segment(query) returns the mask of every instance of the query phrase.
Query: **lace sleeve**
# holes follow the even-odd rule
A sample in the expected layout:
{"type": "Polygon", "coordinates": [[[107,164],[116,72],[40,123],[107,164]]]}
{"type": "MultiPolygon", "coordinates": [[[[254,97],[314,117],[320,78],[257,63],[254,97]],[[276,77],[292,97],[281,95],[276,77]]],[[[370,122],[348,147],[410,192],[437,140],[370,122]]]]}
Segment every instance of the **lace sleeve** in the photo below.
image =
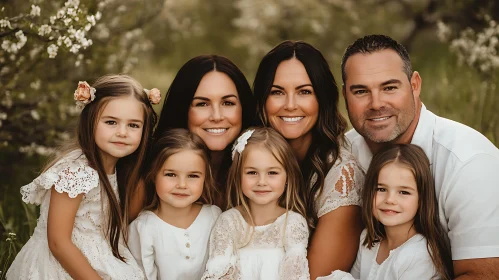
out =
{"type": "Polygon", "coordinates": [[[341,206],[354,205],[361,206],[361,192],[364,182],[364,174],[352,154],[342,149],[341,156],[341,162],[339,159],[330,170],[326,176],[323,190],[320,196],[316,201],[316,208],[318,212],[317,216],[320,217],[336,209],[341,206]]]}
{"type": "Polygon", "coordinates": [[[237,229],[237,219],[234,214],[235,208],[221,214],[215,224],[210,237],[209,248],[209,258],[206,265],[206,269],[201,280],[214,280],[218,279],[223,280],[236,280],[240,279],[238,258],[235,252],[235,241],[237,229]]]}
{"type": "Polygon", "coordinates": [[[54,186],[56,191],[60,193],[66,192],[70,198],[75,198],[78,194],[87,193],[92,189],[99,185],[99,178],[97,171],[88,166],[88,163],[84,155],[79,150],[75,150],[67,155],[38,177],[29,184],[24,186],[21,188],[22,200],[26,203],[30,203],[39,205],[42,201],[46,193],[54,186]]]}
{"type": "Polygon", "coordinates": [[[309,233],[306,220],[300,214],[293,212],[289,212],[285,235],[285,255],[280,265],[279,274],[281,280],[306,280],[310,279],[307,255],[307,249],[309,233]]]}

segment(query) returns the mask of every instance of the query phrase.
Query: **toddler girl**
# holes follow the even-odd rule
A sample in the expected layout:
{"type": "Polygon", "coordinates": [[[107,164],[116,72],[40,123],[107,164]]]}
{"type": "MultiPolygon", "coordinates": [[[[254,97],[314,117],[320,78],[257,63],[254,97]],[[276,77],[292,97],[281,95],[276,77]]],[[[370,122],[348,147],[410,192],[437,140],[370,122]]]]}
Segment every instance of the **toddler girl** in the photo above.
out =
{"type": "Polygon", "coordinates": [[[303,184],[299,167],[291,148],[283,137],[271,128],[255,128],[248,130],[237,139],[233,148],[233,162],[229,171],[228,202],[233,208],[223,213],[215,224],[210,240],[210,256],[202,279],[246,279],[250,280],[261,279],[310,279],[306,254],[309,233],[305,214],[305,208],[299,196],[303,184]]]}
{"type": "Polygon", "coordinates": [[[145,181],[148,199],[148,206],[129,227],[129,247],[133,255],[139,264],[144,269],[147,279],[166,279],[171,280],[200,279],[205,269],[205,265],[208,257],[207,251],[209,236],[212,228],[221,211],[217,206],[211,205],[214,182],[210,166],[209,151],[201,138],[185,129],[172,129],[166,131],[164,135],[157,140],[152,149],[151,154],[153,158],[147,169],[148,173],[145,177],[145,181]]]}

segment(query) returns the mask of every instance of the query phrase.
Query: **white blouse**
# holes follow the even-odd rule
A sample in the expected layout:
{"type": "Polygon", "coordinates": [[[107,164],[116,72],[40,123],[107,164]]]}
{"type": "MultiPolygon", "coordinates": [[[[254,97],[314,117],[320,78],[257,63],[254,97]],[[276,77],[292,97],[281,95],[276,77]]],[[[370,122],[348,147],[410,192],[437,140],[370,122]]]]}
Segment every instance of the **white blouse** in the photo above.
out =
{"type": "Polygon", "coordinates": [[[399,247],[390,251],[387,259],[379,265],[376,260],[379,248],[379,243],[377,243],[370,249],[362,245],[367,231],[365,229],[361,235],[361,244],[358,252],[356,261],[352,269],[351,274],[355,279],[368,280],[389,280],[402,279],[406,280],[431,279],[436,275],[436,269],[428,252],[426,239],[420,234],[416,234],[399,247]]]}
{"type": "Polygon", "coordinates": [[[192,224],[186,229],[179,228],[171,225],[164,221],[151,211],[145,211],[141,212],[137,219],[132,222],[129,227],[129,236],[128,245],[134,257],[145,272],[147,279],[167,279],[169,280],[200,279],[205,269],[205,265],[208,258],[208,243],[211,230],[221,212],[219,207],[212,205],[203,205],[202,209],[192,224]]]}
{"type": "MultiPolygon", "coordinates": [[[[338,207],[352,205],[361,206],[361,194],[365,175],[354,156],[346,149],[342,147],[340,150],[340,157],[334,164],[325,177],[324,187],[322,192],[315,201],[315,208],[317,212],[317,216],[320,217],[338,208],[338,207]]],[[[314,176],[311,183],[314,183],[316,176],[314,176]]]]}
{"type": "Polygon", "coordinates": [[[210,256],[202,279],[260,280],[266,279],[306,280],[310,279],[307,258],[308,228],[305,218],[299,214],[291,211],[278,217],[272,224],[254,227],[253,231],[237,209],[232,208],[222,214],[216,223],[210,239],[210,256]]]}

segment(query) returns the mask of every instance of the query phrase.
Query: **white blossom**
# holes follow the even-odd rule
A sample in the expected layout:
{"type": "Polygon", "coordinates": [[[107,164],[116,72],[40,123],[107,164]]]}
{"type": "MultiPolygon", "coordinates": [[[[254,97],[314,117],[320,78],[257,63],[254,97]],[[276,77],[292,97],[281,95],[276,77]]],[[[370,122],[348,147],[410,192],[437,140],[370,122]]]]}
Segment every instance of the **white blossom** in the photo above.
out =
{"type": "Polygon", "coordinates": [[[38,35],[43,36],[50,34],[52,31],[52,30],[51,26],[45,24],[41,26],[40,27],[38,30],[38,35]]]}
{"type": "Polygon", "coordinates": [[[9,27],[7,28],[12,29],[10,22],[8,19],[0,19],[0,28],[4,28],[9,27]]]}
{"type": "Polygon", "coordinates": [[[30,113],[31,117],[35,120],[40,120],[40,113],[39,115],[38,111],[34,110],[31,110],[30,113]]]}
{"type": "Polygon", "coordinates": [[[54,44],[50,44],[52,45],[48,46],[47,51],[49,55],[49,58],[55,58],[57,54],[58,50],[58,46],[54,44]]]}
{"type": "Polygon", "coordinates": [[[41,9],[40,7],[35,5],[31,5],[31,10],[30,15],[34,17],[40,16],[41,9]]]}

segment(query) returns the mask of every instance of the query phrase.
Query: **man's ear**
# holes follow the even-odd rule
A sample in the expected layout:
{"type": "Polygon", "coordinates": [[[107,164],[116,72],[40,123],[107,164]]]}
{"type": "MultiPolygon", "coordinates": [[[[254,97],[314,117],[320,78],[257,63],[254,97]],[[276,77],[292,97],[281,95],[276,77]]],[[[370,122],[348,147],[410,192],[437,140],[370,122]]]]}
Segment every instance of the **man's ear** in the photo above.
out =
{"type": "Polygon", "coordinates": [[[419,97],[421,92],[422,80],[422,79],[418,72],[416,71],[414,71],[411,78],[410,82],[414,97],[419,97]]]}

